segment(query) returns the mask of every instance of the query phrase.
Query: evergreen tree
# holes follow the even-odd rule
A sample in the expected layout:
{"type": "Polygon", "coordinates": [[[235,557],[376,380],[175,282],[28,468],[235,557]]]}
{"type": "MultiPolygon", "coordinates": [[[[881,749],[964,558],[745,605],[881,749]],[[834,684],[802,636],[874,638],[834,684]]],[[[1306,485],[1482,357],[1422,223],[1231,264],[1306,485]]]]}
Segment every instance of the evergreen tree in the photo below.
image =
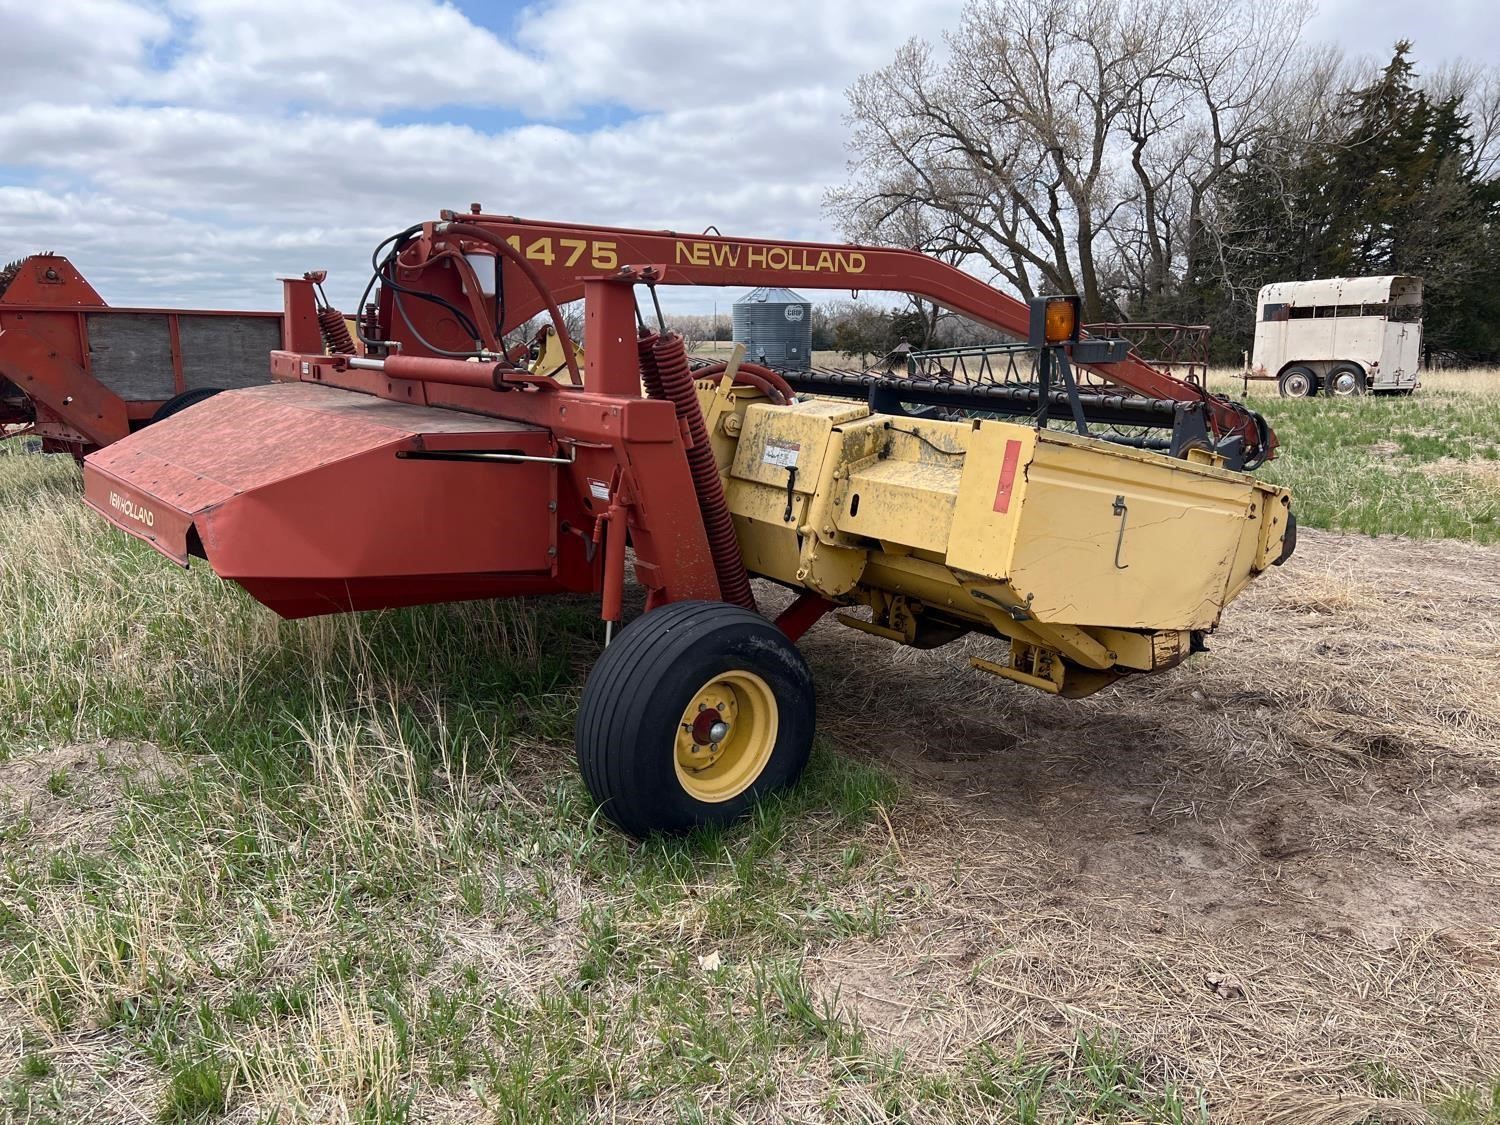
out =
{"type": "Polygon", "coordinates": [[[1198,296],[1206,311],[1236,302],[1243,309],[1236,318],[1211,321],[1232,328],[1233,343],[1247,347],[1254,317],[1249,308],[1255,289],[1269,281],[1409,273],[1424,278],[1425,338],[1434,349],[1475,359],[1500,357],[1500,233],[1500,187],[1479,180],[1469,122],[1456,98],[1435,101],[1419,88],[1409,42],[1398,42],[1392,59],[1369,86],[1344,92],[1329,135],[1301,143],[1262,143],[1244,170],[1229,178],[1219,200],[1227,215],[1224,278],[1200,288],[1198,296]]]}

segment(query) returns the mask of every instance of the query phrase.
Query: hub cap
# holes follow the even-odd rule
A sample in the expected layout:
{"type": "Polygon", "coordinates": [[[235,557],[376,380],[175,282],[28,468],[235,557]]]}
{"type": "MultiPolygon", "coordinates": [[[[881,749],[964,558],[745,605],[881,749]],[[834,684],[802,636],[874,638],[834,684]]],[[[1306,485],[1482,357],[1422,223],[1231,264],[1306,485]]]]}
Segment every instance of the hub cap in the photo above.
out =
{"type": "Polygon", "coordinates": [[[697,800],[712,803],[728,801],[743,792],[760,776],[769,760],[776,741],[778,718],[775,696],[762,678],[745,670],[721,673],[702,687],[684,710],[677,731],[674,750],[676,775],[685,790],[697,800]]]}
{"type": "Polygon", "coordinates": [[[1335,375],[1332,381],[1332,388],[1335,396],[1347,396],[1355,394],[1359,385],[1354,373],[1345,371],[1335,375]]]}
{"type": "Polygon", "coordinates": [[[1304,397],[1308,395],[1311,385],[1306,376],[1300,373],[1294,373],[1286,377],[1286,391],[1289,397],[1304,397]]]}

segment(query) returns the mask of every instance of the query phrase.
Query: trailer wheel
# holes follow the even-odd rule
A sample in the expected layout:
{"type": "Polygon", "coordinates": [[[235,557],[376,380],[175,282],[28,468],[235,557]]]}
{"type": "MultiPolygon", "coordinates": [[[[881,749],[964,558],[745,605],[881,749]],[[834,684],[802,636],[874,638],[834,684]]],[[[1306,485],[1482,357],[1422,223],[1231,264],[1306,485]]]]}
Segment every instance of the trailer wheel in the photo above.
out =
{"type": "Polygon", "coordinates": [[[1331,397],[1353,397],[1365,394],[1367,383],[1366,374],[1362,368],[1352,363],[1344,363],[1336,366],[1329,371],[1325,382],[1327,394],[1331,397]]]}
{"type": "Polygon", "coordinates": [[[607,649],[588,677],[576,723],[575,744],[582,777],[606,817],[629,834],[675,833],[736,820],[764,795],[795,782],[807,764],[815,725],[815,699],[811,673],[796,646],[766,618],[725,602],[680,602],[657,609],[629,625],[607,649]]]}
{"type": "Polygon", "coordinates": [[[148,424],[154,424],[178,413],[185,409],[220,393],[224,388],[199,387],[187,390],[173,396],[161,404],[153,414],[148,424]]]}
{"type": "Polygon", "coordinates": [[[1316,374],[1306,366],[1297,365],[1287,368],[1279,378],[1279,396],[1286,398],[1303,398],[1317,394],[1318,382],[1316,374]]]}

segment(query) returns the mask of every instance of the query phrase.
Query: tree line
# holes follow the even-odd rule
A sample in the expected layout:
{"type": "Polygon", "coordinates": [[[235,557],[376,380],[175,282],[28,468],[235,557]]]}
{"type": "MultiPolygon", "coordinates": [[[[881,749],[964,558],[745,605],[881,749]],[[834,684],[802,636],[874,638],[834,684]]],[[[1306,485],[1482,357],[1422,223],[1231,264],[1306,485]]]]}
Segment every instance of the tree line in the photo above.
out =
{"type": "MultiPolygon", "coordinates": [[[[1454,62],[1424,73],[1411,41],[1396,42],[1387,61],[1352,60],[1334,48],[1299,45],[1311,8],[1302,0],[973,0],[939,44],[913,38],[888,65],[858,79],[848,92],[851,160],[849,180],[827,196],[827,209],[851,240],[914,247],[956,263],[1026,298],[1048,292],[1078,293],[1088,321],[1130,320],[1212,324],[1216,356],[1236,361],[1253,333],[1256,292],[1266,282],[1405,272],[1425,278],[1425,339],[1438,354],[1467,362],[1500,360],[1500,78],[1494,69],[1454,62]]],[[[937,336],[943,314],[917,306],[937,336]]]]}

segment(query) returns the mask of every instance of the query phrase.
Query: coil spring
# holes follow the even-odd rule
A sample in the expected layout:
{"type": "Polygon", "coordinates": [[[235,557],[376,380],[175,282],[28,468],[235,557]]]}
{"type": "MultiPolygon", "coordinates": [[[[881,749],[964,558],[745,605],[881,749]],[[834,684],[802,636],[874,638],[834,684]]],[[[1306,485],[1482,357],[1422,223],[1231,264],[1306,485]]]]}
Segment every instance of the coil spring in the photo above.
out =
{"type": "Polygon", "coordinates": [[[686,425],[692,444],[687,456],[722,599],[755,611],[756,605],[725,497],[718,467],[713,455],[692,375],[685,343],[680,333],[644,336],[638,343],[642,380],[649,397],[671,401],[680,420],[686,425]]]}
{"type": "Polygon", "coordinates": [[[335,355],[356,355],[356,347],[343,314],[332,306],[325,306],[317,311],[316,315],[323,341],[328,352],[335,355]]]}
{"type": "Polygon", "coordinates": [[[660,338],[656,333],[641,336],[638,340],[638,356],[642,382],[648,398],[657,399],[665,399],[653,346],[660,338]]]}

